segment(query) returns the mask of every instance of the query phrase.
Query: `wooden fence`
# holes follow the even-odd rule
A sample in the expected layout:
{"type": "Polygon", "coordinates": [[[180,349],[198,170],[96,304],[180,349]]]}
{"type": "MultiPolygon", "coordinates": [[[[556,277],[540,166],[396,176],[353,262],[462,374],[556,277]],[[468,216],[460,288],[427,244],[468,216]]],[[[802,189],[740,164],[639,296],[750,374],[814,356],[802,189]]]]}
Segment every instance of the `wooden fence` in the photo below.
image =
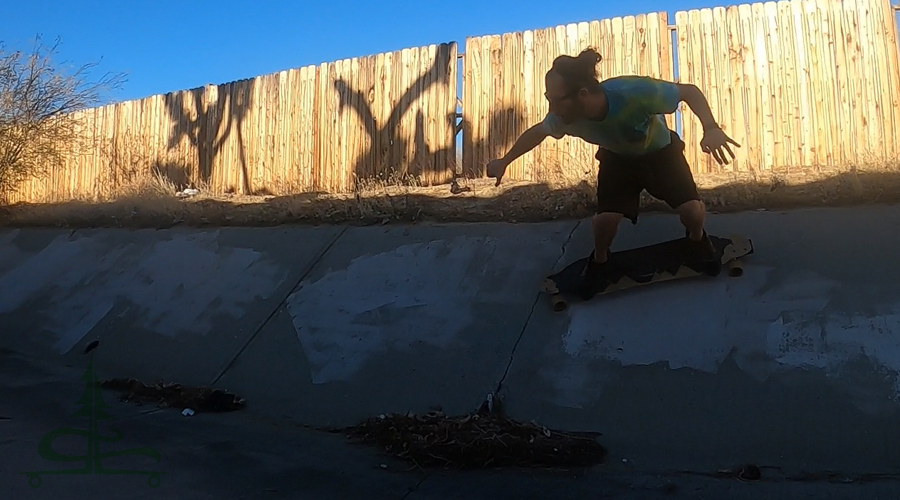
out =
{"type": "Polygon", "coordinates": [[[316,191],[343,192],[353,190],[355,177],[378,178],[395,171],[419,176],[424,183],[448,183],[456,169],[455,135],[457,107],[457,45],[452,43],[408,49],[311,66],[224,84],[170,93],[86,110],[75,114],[85,138],[65,164],[49,169],[49,176],[32,179],[11,195],[10,201],[51,201],[109,195],[137,176],[156,169],[180,185],[208,186],[213,192],[290,193],[316,191]]]}
{"type": "MultiPolygon", "coordinates": [[[[889,0],[796,0],[681,12],[675,15],[681,80],[695,82],[706,92],[716,116],[740,145],[737,169],[757,171],[782,167],[845,167],[852,164],[900,156],[900,136],[896,135],[900,119],[900,72],[896,19],[889,0]]],[[[703,129],[689,111],[684,122],[691,160],[701,173],[717,170],[717,163],[698,149],[703,129]]]]}
{"type": "MultiPolygon", "coordinates": [[[[467,38],[463,86],[463,163],[477,169],[492,159],[502,156],[525,129],[541,121],[549,109],[544,93],[544,76],[558,55],[575,55],[588,46],[596,48],[604,58],[598,67],[601,78],[624,74],[640,74],[671,80],[673,76],[671,41],[666,13],[656,13],[647,15],[592,21],[518,33],[467,38]]],[[[563,174],[559,169],[573,171],[576,177],[582,174],[581,170],[594,170],[593,157],[596,150],[578,139],[567,137],[559,141],[548,139],[532,152],[523,156],[509,167],[508,178],[539,181],[563,174]]]]}
{"type": "MultiPolygon", "coordinates": [[[[715,116],[742,148],[738,149],[736,162],[723,168],[698,148],[703,133],[691,110],[684,103],[673,127],[681,128],[689,160],[698,174],[724,170],[759,171],[790,167],[844,167],[854,163],[900,157],[900,73],[896,18],[889,0],[791,0],[676,12],[673,43],[665,12],[587,22],[525,32],[467,38],[463,96],[466,124],[463,141],[466,164],[479,166],[505,153],[521,132],[541,120],[548,110],[543,93],[543,76],[558,53],[574,55],[587,46],[595,46],[605,59],[597,66],[602,79],[625,74],[637,74],[697,84],[707,96],[715,116]]],[[[509,179],[538,181],[570,173],[577,175],[596,169],[593,157],[596,148],[570,137],[557,142],[551,138],[509,167],[509,179]]]]}
{"type": "MultiPolygon", "coordinates": [[[[463,172],[481,174],[486,162],[505,153],[524,129],[540,121],[547,111],[542,78],[557,54],[574,54],[591,45],[605,57],[598,68],[602,78],[631,73],[694,83],[705,92],[724,129],[741,144],[736,162],[724,170],[759,171],[790,167],[842,167],[879,158],[900,156],[900,69],[896,15],[889,0],[791,0],[676,12],[673,22],[665,12],[577,23],[537,30],[467,38],[463,61],[462,118],[463,172]]],[[[113,194],[135,176],[157,169],[177,183],[207,186],[215,192],[293,193],[313,191],[348,192],[359,178],[387,177],[392,171],[417,175],[426,185],[448,182],[457,169],[457,46],[450,42],[300,68],[246,80],[178,92],[86,110],[77,114],[86,139],[85,149],[51,170],[49,176],[29,180],[9,201],[51,201],[113,194]]],[[[595,171],[594,148],[572,138],[547,141],[512,165],[507,178],[538,181],[595,171]]],[[[669,118],[669,124],[682,132],[690,162],[699,175],[720,170],[710,157],[699,152],[699,124],[685,104],[678,115],[669,118]]]]}

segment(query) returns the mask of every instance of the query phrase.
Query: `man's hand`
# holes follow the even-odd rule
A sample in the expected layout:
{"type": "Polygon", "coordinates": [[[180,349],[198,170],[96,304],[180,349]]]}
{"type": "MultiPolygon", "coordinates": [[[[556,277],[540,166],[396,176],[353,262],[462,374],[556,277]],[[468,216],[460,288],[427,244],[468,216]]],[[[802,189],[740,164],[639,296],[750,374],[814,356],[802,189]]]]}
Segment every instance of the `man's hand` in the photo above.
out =
{"type": "Polygon", "coordinates": [[[725,155],[725,150],[729,153],[732,161],[736,156],[730,147],[729,143],[737,147],[742,147],[737,143],[723,132],[723,130],[717,126],[713,126],[705,129],[704,136],[700,144],[703,152],[711,154],[720,165],[728,164],[730,160],[725,155]]]}
{"type": "Polygon", "coordinates": [[[501,158],[492,160],[487,164],[487,174],[489,177],[493,177],[497,179],[495,185],[495,186],[499,186],[503,177],[508,166],[508,162],[501,158]]]}

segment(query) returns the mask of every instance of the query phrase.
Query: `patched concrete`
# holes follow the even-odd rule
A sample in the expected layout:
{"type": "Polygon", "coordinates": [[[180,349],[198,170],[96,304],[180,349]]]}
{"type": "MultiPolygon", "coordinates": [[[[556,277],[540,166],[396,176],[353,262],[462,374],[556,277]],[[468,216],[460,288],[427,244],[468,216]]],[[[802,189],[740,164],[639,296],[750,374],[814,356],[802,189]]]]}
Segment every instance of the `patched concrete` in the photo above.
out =
{"type": "MultiPolygon", "coordinates": [[[[508,411],[517,419],[536,419],[550,426],[600,431],[616,457],[647,467],[713,469],[747,461],[802,469],[881,472],[892,471],[900,464],[900,452],[883,444],[900,440],[898,371],[900,367],[900,261],[895,260],[900,237],[900,210],[897,206],[851,210],[832,209],[711,216],[710,232],[723,235],[736,231],[752,238],[757,252],[745,260],[745,276],[666,283],[573,305],[564,313],[554,313],[546,301],[538,305],[516,351],[505,387],[508,411]]],[[[643,217],[638,227],[623,224],[615,247],[629,247],[683,234],[676,216],[643,217]]],[[[590,251],[586,224],[575,236],[560,267],[590,251]]]]}
{"type": "Polygon", "coordinates": [[[509,364],[509,357],[533,308],[542,277],[562,255],[562,250],[577,222],[564,222],[532,225],[492,224],[471,225],[349,228],[287,299],[284,306],[219,382],[241,393],[251,394],[255,411],[298,419],[314,425],[352,425],[365,418],[385,412],[425,412],[438,404],[448,413],[464,413],[474,410],[497,385],[509,364]]]}
{"type": "Polygon", "coordinates": [[[259,329],[343,228],[321,227],[298,231],[235,228],[201,231],[186,229],[161,230],[5,231],[0,237],[0,347],[45,356],[76,356],[91,340],[101,341],[96,353],[98,371],[105,377],[134,377],[151,381],[161,379],[193,384],[207,384],[220,374],[252,336],[259,329]]]}

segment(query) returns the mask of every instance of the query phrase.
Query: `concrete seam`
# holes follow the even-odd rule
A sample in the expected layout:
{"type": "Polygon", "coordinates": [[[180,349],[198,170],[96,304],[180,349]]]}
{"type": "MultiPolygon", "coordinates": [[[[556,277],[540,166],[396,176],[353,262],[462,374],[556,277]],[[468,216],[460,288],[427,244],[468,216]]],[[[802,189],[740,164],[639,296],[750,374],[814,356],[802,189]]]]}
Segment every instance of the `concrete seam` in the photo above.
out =
{"type": "Polygon", "coordinates": [[[558,264],[565,255],[566,248],[570,242],[575,232],[580,226],[583,221],[579,220],[577,224],[573,228],[570,232],[566,240],[563,244],[561,249],[561,253],[558,259],[554,263],[554,267],[558,264]]]}
{"type": "Polygon", "coordinates": [[[403,495],[400,499],[400,500],[404,500],[410,495],[414,493],[429,476],[425,476],[427,477],[424,477],[420,480],[403,495]]]}
{"type": "Polygon", "coordinates": [[[231,367],[274,316],[283,306],[291,295],[296,290],[300,283],[304,280],[320,261],[347,230],[349,226],[344,226],[331,242],[323,248],[307,268],[301,275],[291,289],[285,295],[279,303],[275,306],[267,317],[261,323],[254,332],[228,363],[213,380],[210,384],[211,386],[217,383],[231,367]]]}
{"type": "MultiPolygon", "coordinates": [[[[542,292],[538,292],[533,303],[530,311],[522,327],[518,337],[512,348],[508,362],[505,371],[497,385],[495,393],[499,395],[505,380],[508,374],[512,364],[516,350],[533,315],[536,306],[541,296],[542,292]]],[[[575,232],[582,222],[580,219],[573,227],[562,246],[560,255],[554,263],[552,268],[555,268],[556,266],[565,255],[565,251],[575,232]]]]}

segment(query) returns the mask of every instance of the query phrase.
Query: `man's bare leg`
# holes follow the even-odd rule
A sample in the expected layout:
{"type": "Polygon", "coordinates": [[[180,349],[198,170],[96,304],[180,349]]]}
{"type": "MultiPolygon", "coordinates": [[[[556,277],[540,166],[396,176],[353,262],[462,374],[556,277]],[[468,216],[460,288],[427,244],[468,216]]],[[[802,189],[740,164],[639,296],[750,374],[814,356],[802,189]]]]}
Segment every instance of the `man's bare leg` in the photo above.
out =
{"type": "Polygon", "coordinates": [[[608,251],[617,233],[619,223],[623,216],[616,213],[602,213],[593,216],[591,223],[594,242],[593,258],[588,261],[582,275],[583,281],[580,287],[582,298],[588,298],[596,293],[597,280],[603,275],[604,264],[608,261],[608,251]]]}
{"type": "Polygon", "coordinates": [[[605,263],[608,258],[608,251],[617,233],[618,228],[623,216],[622,214],[609,212],[594,215],[592,219],[592,228],[594,243],[594,261],[599,264],[605,263]]]}
{"type": "Polygon", "coordinates": [[[680,205],[677,210],[679,213],[681,222],[687,230],[690,239],[698,243],[703,236],[706,212],[703,202],[699,200],[692,200],[680,205]]]}
{"type": "Polygon", "coordinates": [[[717,275],[721,269],[721,263],[716,258],[716,251],[704,228],[706,211],[702,201],[694,200],[681,204],[678,208],[681,221],[688,233],[689,250],[691,260],[706,265],[710,274],[717,275]]]}

